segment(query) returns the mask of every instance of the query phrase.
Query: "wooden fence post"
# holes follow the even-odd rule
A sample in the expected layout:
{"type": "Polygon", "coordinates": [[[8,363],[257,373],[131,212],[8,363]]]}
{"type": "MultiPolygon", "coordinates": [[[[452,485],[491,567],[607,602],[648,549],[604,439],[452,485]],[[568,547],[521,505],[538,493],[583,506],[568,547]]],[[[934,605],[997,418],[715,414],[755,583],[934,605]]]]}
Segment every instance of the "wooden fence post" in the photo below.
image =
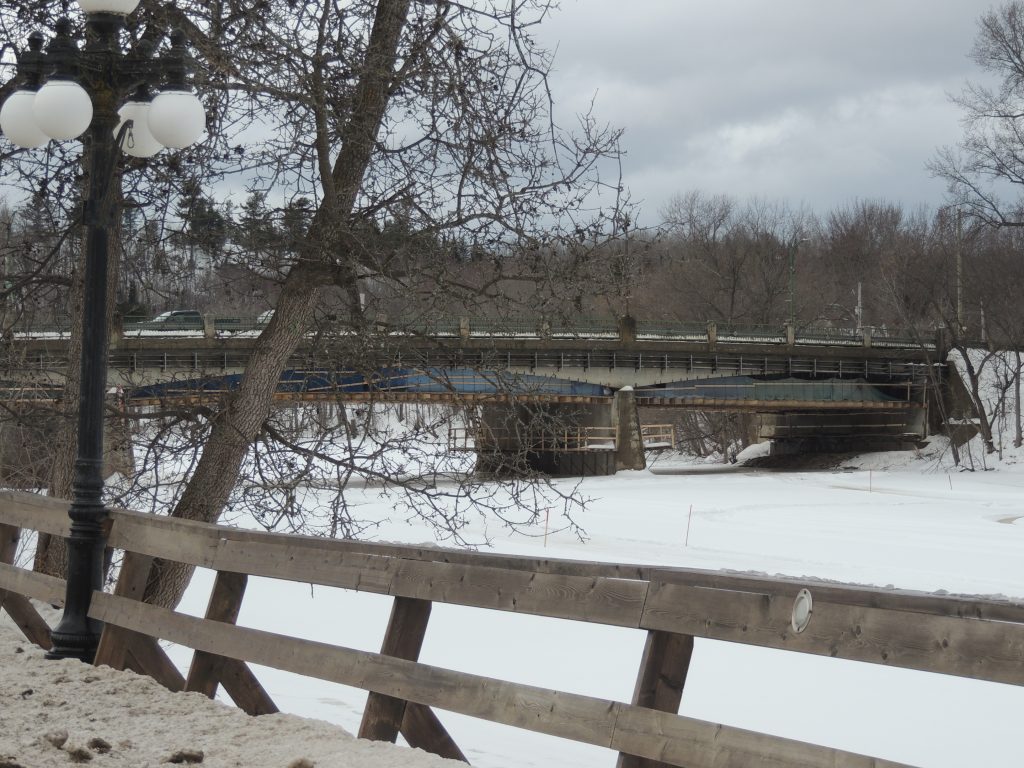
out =
{"type": "MultiPolygon", "coordinates": [[[[358,738],[395,742],[400,731],[411,746],[426,750],[447,758],[468,761],[430,708],[378,693],[370,692],[358,734],[358,738]]],[[[414,661],[418,660],[427,627],[432,604],[429,600],[396,597],[381,651],[385,655],[414,661]]]]}
{"type": "MultiPolygon", "coordinates": [[[[130,552],[125,552],[114,594],[141,601],[152,566],[154,557],[130,552]]],[[[96,666],[105,665],[122,671],[128,665],[128,646],[137,638],[137,634],[106,623],[103,630],[94,660],[96,666]]]]}
{"type": "MultiPolygon", "coordinates": [[[[105,623],[93,665],[106,665],[119,670],[129,669],[152,678],[172,691],[183,691],[185,680],[154,637],[105,623]]],[[[141,602],[154,560],[152,556],[126,551],[115,589],[115,594],[141,602]]]]}
{"type": "MultiPolygon", "coordinates": [[[[414,661],[418,659],[424,638],[432,605],[430,601],[411,598],[395,597],[388,626],[382,645],[381,654],[414,661]]],[[[358,738],[386,741],[394,743],[400,730],[406,707],[406,701],[370,691],[358,733],[358,738]]]]}
{"type": "MultiPolygon", "coordinates": [[[[660,631],[649,631],[646,642],[632,702],[636,705],[660,711],[678,714],[682,693],[692,654],[694,641],[692,636],[660,631]]],[[[620,753],[616,768],[668,768],[664,763],[620,753]]]]}
{"type": "MultiPolygon", "coordinates": [[[[212,699],[221,684],[238,707],[252,715],[271,714],[279,711],[269,695],[244,662],[210,653],[195,651],[185,685],[185,690],[199,692],[212,699]]],[[[237,621],[248,578],[246,574],[218,571],[205,616],[209,620],[233,624],[237,621]]]]}
{"type": "MultiPolygon", "coordinates": [[[[0,589],[0,609],[6,610],[29,641],[44,649],[49,650],[51,646],[49,627],[35,609],[27,598],[20,594],[0,589]]],[[[20,533],[19,528],[13,526],[0,524],[0,562],[9,565],[13,565],[17,550],[20,533]]]]}
{"type": "Polygon", "coordinates": [[[469,762],[430,707],[409,701],[406,706],[401,731],[410,747],[420,749],[450,759],[469,762]]]}

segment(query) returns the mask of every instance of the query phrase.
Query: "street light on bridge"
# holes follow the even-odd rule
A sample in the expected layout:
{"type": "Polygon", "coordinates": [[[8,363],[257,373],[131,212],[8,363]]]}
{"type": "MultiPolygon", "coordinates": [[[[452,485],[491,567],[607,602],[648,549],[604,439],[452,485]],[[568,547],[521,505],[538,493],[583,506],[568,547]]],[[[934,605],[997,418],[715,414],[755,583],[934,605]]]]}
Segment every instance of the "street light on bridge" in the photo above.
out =
{"type": "Polygon", "coordinates": [[[790,327],[796,329],[795,314],[795,294],[796,272],[796,257],[800,243],[807,242],[810,238],[794,235],[789,244],[788,251],[788,322],[790,327]]]}
{"type": "Polygon", "coordinates": [[[68,540],[66,601],[61,621],[51,634],[53,646],[47,657],[92,660],[98,643],[98,626],[87,617],[92,591],[102,587],[103,522],[108,513],[102,501],[103,424],[108,336],[106,331],[109,230],[119,213],[116,148],[134,157],[149,157],[164,148],[184,148],[199,139],[205,128],[205,111],[190,87],[190,62],[183,33],[171,32],[169,47],[157,56],[154,43],[144,41],[124,52],[121,37],[127,15],[135,10],[140,0],[77,0],[85,15],[85,47],[79,47],[70,18],[56,21],[54,36],[44,50],[44,34],[33,31],[17,62],[18,89],[7,98],[0,109],[0,129],[10,142],[27,149],[42,146],[50,139],[61,141],[83,137],[83,164],[89,181],[81,219],[86,228],[81,368],[77,445],[71,508],[71,533],[68,540]],[[150,90],[158,85],[160,89],[154,99],[150,90]]]}

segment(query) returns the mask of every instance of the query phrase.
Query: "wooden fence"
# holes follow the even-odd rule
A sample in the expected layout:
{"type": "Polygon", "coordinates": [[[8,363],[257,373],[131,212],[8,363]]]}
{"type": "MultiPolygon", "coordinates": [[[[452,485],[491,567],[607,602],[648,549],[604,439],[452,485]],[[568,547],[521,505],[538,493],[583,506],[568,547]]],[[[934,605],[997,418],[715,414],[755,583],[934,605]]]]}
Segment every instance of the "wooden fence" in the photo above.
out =
{"type": "MultiPolygon", "coordinates": [[[[677,715],[695,636],[1018,685],[1024,684],[1024,602],[958,597],[705,571],[549,559],[261,533],[117,510],[110,515],[109,546],[126,552],[114,594],[94,593],[89,616],[106,623],[95,662],[148,674],[174,690],[201,691],[212,698],[220,685],[239,707],[254,715],[278,711],[248,666],[252,663],[369,690],[359,736],[393,742],[400,731],[410,744],[451,758],[466,759],[434,712],[435,708],[601,746],[619,752],[617,768],[780,766],[808,768],[889,768],[896,763],[677,715]],[[632,702],[613,701],[478,676],[417,662],[433,602],[633,628],[647,632],[632,702]],[[377,593],[393,598],[391,619],[379,654],[234,625],[249,575],[377,593]],[[139,601],[155,557],[217,571],[205,618],[195,618],[139,601]],[[181,676],[156,641],[163,639],[195,649],[188,676],[181,676]]],[[[48,648],[48,629],[27,598],[62,603],[64,582],[11,565],[20,529],[68,536],[67,502],[5,491],[0,494],[0,601],[31,641],[48,648]]]]}

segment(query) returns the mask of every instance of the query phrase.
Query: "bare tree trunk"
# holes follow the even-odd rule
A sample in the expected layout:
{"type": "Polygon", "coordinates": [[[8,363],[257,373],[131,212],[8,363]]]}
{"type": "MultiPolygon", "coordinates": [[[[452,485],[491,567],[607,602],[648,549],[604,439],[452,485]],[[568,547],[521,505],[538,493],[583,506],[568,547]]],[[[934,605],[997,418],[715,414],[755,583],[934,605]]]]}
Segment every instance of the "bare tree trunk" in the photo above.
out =
{"type": "Polygon", "coordinates": [[[990,454],[996,452],[991,426],[991,421],[986,409],[985,404],[980,392],[980,371],[974,367],[967,349],[958,346],[957,350],[964,362],[964,368],[969,380],[971,397],[978,416],[979,429],[986,452],[990,454]]]}
{"type": "MultiPolygon", "coordinates": [[[[240,387],[217,418],[196,468],[171,516],[213,523],[219,518],[238,479],[239,470],[253,440],[257,437],[270,411],[275,390],[290,357],[310,325],[320,293],[318,285],[345,270],[339,263],[347,254],[334,252],[356,201],[388,103],[400,37],[406,19],[410,0],[379,0],[351,118],[341,139],[342,149],[329,175],[324,176],[324,201],[313,220],[302,261],[286,278],[272,319],[259,340],[240,387]]],[[[175,606],[180,601],[193,570],[178,563],[157,563],[147,586],[145,599],[158,605],[175,606]]],[[[325,136],[321,136],[319,150],[323,168],[330,150],[325,136]]]]}

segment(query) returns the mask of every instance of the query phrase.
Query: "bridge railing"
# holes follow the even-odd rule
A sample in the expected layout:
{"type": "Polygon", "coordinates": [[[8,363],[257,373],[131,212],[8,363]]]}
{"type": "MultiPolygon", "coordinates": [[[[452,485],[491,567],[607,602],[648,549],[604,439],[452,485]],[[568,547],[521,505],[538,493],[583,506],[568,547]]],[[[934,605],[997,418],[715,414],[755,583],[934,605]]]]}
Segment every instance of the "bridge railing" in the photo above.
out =
{"type": "MultiPolygon", "coordinates": [[[[896,768],[897,763],[677,715],[696,639],[728,642],[1024,686],[1024,602],[1006,599],[929,594],[816,581],[642,565],[563,560],[265,533],[118,510],[111,513],[108,544],[125,552],[114,593],[94,592],[89,616],[105,624],[95,662],[148,674],[174,690],[199,691],[212,698],[221,685],[238,706],[254,715],[278,710],[249,665],[256,664],[369,690],[359,736],[393,742],[401,731],[409,743],[452,758],[466,759],[434,712],[434,708],[605,747],[620,753],[619,768],[636,768],[644,762],[693,768],[757,765],[797,765],[807,768],[896,768]],[[647,635],[631,703],[559,691],[425,664],[418,659],[434,602],[633,629],[647,635]],[[249,576],[365,592],[392,599],[392,614],[379,654],[301,638],[296,628],[274,627],[275,633],[237,625],[249,576]],[[217,573],[205,618],[195,617],[140,601],[156,558],[213,570],[217,573]],[[195,649],[187,675],[180,674],[158,643],[159,638],[195,649]]],[[[60,605],[66,588],[61,580],[12,565],[21,528],[66,538],[71,533],[66,501],[27,494],[0,492],[0,603],[31,641],[49,648],[49,629],[28,598],[60,605]]]]}
{"type": "Polygon", "coordinates": [[[617,442],[617,431],[615,427],[571,426],[548,430],[535,430],[524,432],[506,428],[486,426],[482,424],[471,426],[449,426],[448,446],[451,451],[470,452],[506,451],[513,452],[533,451],[578,452],[606,450],[614,452],[617,442]]]}
{"type": "MultiPolygon", "coordinates": [[[[936,349],[936,332],[878,327],[842,328],[819,326],[758,325],[716,322],[681,321],[677,322],[639,320],[634,323],[616,322],[612,320],[582,318],[569,324],[536,319],[484,319],[451,317],[410,324],[389,324],[383,320],[377,324],[378,331],[393,336],[475,339],[495,338],[564,339],[619,339],[624,342],[643,341],[676,341],[709,344],[713,343],[848,346],[919,349],[936,349]]],[[[266,317],[209,314],[177,320],[156,322],[153,318],[127,317],[121,319],[119,332],[126,336],[187,336],[230,337],[239,334],[257,334],[266,327],[266,317]]],[[[12,331],[16,337],[63,337],[69,332],[70,322],[24,321],[15,325],[12,331]]],[[[346,326],[339,322],[333,332],[347,334],[346,326]]],[[[329,323],[316,332],[332,331],[329,323]]]]}
{"type": "Polygon", "coordinates": [[[699,342],[708,342],[708,322],[684,322],[668,323],[661,321],[649,321],[641,320],[636,322],[636,339],[651,340],[681,340],[699,342]]]}

